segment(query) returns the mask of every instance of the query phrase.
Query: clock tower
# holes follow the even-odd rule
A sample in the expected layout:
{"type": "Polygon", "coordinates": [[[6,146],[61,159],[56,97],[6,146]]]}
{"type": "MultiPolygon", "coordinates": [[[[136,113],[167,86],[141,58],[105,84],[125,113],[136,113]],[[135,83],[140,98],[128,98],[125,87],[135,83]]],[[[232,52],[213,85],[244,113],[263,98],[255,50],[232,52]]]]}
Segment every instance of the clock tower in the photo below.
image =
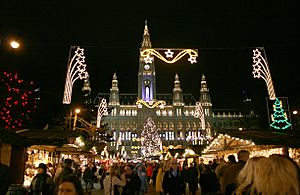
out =
{"type": "MultiPolygon", "coordinates": [[[[156,100],[156,81],[154,61],[154,56],[148,56],[152,59],[150,63],[147,59],[146,63],[143,57],[140,56],[139,62],[138,81],[138,100],[143,100],[147,102],[149,102],[153,100],[156,100]]],[[[144,51],[143,50],[152,48],[152,46],[150,40],[150,36],[147,24],[147,21],[145,21],[145,25],[142,44],[140,51],[144,51]]]]}

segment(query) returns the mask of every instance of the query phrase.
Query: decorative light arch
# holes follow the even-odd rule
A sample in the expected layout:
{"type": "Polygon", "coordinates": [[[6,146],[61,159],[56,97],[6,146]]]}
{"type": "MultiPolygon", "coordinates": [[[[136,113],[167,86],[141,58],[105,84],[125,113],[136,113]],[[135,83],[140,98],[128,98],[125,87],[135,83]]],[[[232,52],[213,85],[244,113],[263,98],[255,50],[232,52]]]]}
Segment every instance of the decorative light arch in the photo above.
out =
{"type": "Polygon", "coordinates": [[[140,55],[143,59],[145,63],[153,63],[151,62],[155,59],[151,56],[155,56],[165,62],[171,64],[176,62],[186,55],[189,55],[188,61],[192,64],[197,62],[196,59],[198,56],[198,50],[196,49],[178,49],[174,48],[170,49],[158,48],[151,48],[149,49],[145,49],[141,50],[140,55]],[[165,51],[165,57],[159,52],[161,51],[165,51]],[[173,56],[175,52],[174,51],[177,53],[175,57],[173,56]]]}

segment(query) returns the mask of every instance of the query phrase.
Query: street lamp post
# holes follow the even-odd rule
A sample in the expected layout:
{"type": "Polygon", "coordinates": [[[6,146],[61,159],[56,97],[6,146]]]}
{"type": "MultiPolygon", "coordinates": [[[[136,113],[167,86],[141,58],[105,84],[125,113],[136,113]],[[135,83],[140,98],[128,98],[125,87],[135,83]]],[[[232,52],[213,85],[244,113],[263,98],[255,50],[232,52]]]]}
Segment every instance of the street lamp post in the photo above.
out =
{"type": "Polygon", "coordinates": [[[73,125],[73,130],[76,130],[77,114],[80,113],[80,109],[75,109],[75,113],[73,125]]]}

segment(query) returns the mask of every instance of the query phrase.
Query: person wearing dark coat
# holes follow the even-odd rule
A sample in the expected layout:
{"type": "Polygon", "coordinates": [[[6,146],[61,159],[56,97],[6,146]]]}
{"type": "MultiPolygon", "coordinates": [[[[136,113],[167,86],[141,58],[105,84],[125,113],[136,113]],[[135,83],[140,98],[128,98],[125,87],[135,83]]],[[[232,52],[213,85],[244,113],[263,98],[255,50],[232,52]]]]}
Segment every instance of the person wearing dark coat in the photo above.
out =
{"type": "Polygon", "coordinates": [[[200,176],[200,180],[199,181],[201,188],[202,195],[217,195],[217,193],[219,190],[219,183],[216,175],[214,171],[211,167],[210,165],[205,165],[204,173],[200,176]]]}
{"type": "Polygon", "coordinates": [[[141,185],[141,181],[138,175],[134,170],[134,167],[131,165],[126,165],[124,169],[126,174],[125,175],[126,180],[126,184],[123,188],[123,192],[122,195],[137,195],[141,185]]]}
{"type": "Polygon", "coordinates": [[[188,184],[189,188],[189,192],[193,194],[191,195],[195,195],[197,190],[198,190],[198,178],[199,172],[196,166],[194,166],[194,163],[191,163],[191,164],[187,171],[187,179],[186,177],[188,184]]]}
{"type": "Polygon", "coordinates": [[[57,178],[57,180],[55,182],[56,184],[60,183],[63,179],[69,176],[74,174],[74,172],[72,168],[71,169],[73,161],[70,159],[65,159],[64,162],[64,167],[63,169],[57,178]]]}
{"type": "Polygon", "coordinates": [[[171,162],[171,167],[164,175],[162,186],[163,189],[165,194],[174,195],[180,195],[185,194],[185,192],[184,179],[181,171],[179,170],[176,159],[173,159],[171,162]]]}
{"type": "Polygon", "coordinates": [[[40,163],[38,167],[38,173],[33,179],[30,186],[30,193],[28,194],[35,195],[41,195],[39,194],[48,195],[53,195],[54,190],[55,188],[55,184],[50,175],[47,174],[47,165],[42,163],[40,163]]]}
{"type": "Polygon", "coordinates": [[[0,194],[6,194],[7,191],[10,185],[10,168],[8,166],[1,163],[0,164],[0,194]]]}

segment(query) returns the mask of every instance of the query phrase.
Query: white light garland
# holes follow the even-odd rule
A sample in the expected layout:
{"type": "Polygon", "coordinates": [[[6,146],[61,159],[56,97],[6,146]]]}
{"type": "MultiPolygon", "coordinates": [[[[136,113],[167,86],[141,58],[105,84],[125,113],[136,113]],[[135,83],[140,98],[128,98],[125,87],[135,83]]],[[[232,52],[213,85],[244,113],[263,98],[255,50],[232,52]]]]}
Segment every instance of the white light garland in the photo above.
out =
{"type": "Polygon", "coordinates": [[[100,128],[101,120],[101,119],[104,115],[108,115],[107,106],[106,100],[104,97],[100,102],[98,109],[97,116],[97,122],[96,127],[99,128],[100,128]]]}
{"type": "MultiPolygon", "coordinates": [[[[85,58],[84,54],[84,50],[83,48],[77,47],[77,50],[76,50],[74,55],[70,61],[68,65],[67,73],[66,78],[64,93],[63,100],[63,104],[69,104],[71,103],[72,91],[73,85],[76,80],[81,79],[87,79],[88,77],[88,73],[86,70],[85,58]]],[[[73,47],[74,46],[71,46],[71,51],[73,47]]]]}
{"type": "Polygon", "coordinates": [[[202,107],[200,102],[196,102],[194,117],[197,118],[199,118],[201,122],[201,126],[202,130],[205,130],[205,118],[204,114],[203,107],[202,107]]]}
{"type": "Polygon", "coordinates": [[[140,54],[141,58],[148,64],[148,63],[153,63],[151,62],[155,59],[154,58],[150,56],[155,56],[157,57],[163,61],[167,63],[171,64],[176,62],[186,55],[189,55],[188,62],[189,60],[191,64],[198,62],[196,61],[196,57],[198,57],[198,51],[195,49],[177,49],[173,48],[172,50],[176,50],[180,52],[173,58],[174,51],[173,53],[170,48],[165,51],[166,58],[158,52],[167,49],[158,48],[152,48],[148,49],[143,49],[140,54]],[[170,59],[165,59],[167,58],[172,58],[170,59]]]}
{"type": "Polygon", "coordinates": [[[261,54],[261,53],[257,47],[254,51],[253,49],[253,70],[252,75],[253,73],[254,78],[262,78],[265,82],[266,83],[269,95],[269,98],[272,100],[276,98],[275,92],[271,76],[269,68],[267,61],[261,54]]]}

